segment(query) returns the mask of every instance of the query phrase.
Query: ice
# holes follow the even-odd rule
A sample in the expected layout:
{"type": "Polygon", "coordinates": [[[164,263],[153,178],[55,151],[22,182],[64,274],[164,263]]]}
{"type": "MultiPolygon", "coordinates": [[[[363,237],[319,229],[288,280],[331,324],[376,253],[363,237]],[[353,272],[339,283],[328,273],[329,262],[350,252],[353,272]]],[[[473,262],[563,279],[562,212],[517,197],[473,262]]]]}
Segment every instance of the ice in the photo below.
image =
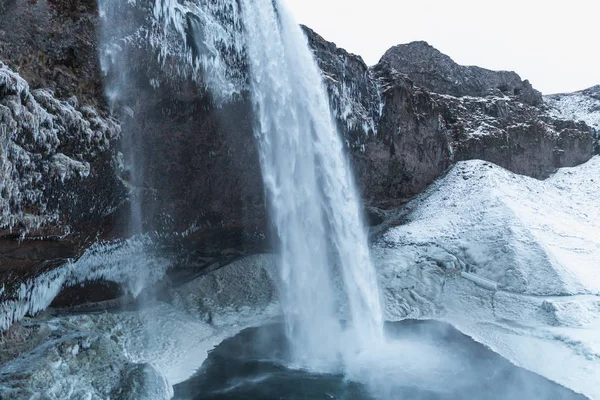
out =
{"type": "MultiPolygon", "coordinates": [[[[151,4],[124,3],[117,0],[103,0],[99,2],[102,19],[102,36],[101,61],[105,74],[113,71],[125,78],[128,60],[126,53],[126,47],[148,47],[157,53],[157,60],[167,74],[195,80],[200,86],[211,92],[216,105],[236,99],[247,87],[245,71],[241,67],[243,63],[245,40],[239,15],[239,4],[234,0],[188,0],[184,1],[166,0],[156,0],[151,4]],[[132,26],[126,10],[135,7],[138,12],[146,16],[139,26],[132,26]]],[[[108,87],[109,98],[114,102],[119,99],[121,87],[125,82],[118,80],[108,87]]],[[[157,87],[161,84],[157,75],[149,78],[153,86],[157,87]]]]}
{"type": "Polygon", "coordinates": [[[70,261],[59,267],[22,283],[17,293],[13,296],[3,293],[7,298],[0,297],[0,331],[9,328],[13,322],[21,320],[26,315],[33,315],[47,308],[64,287],[74,286],[87,281],[104,280],[120,283],[125,290],[135,296],[139,295],[144,288],[150,287],[162,279],[170,264],[170,260],[152,255],[149,250],[154,244],[148,236],[140,236],[126,241],[119,241],[94,245],[83,254],[81,258],[76,261],[70,261]]]}
{"type": "Polygon", "coordinates": [[[21,349],[18,356],[0,366],[0,398],[44,398],[65,400],[86,398],[103,399],[128,392],[132,379],[138,382],[138,390],[132,398],[143,400],[169,399],[172,395],[171,386],[188,379],[206,359],[209,351],[225,339],[248,327],[260,326],[274,321],[281,313],[276,288],[277,271],[271,255],[256,255],[238,261],[225,268],[194,280],[170,292],[172,302],[152,301],[141,305],[140,310],[61,316],[41,315],[33,319],[26,319],[14,327],[16,340],[0,338],[0,357],[13,348],[21,349]],[[28,349],[22,350],[23,338],[28,349]]]}

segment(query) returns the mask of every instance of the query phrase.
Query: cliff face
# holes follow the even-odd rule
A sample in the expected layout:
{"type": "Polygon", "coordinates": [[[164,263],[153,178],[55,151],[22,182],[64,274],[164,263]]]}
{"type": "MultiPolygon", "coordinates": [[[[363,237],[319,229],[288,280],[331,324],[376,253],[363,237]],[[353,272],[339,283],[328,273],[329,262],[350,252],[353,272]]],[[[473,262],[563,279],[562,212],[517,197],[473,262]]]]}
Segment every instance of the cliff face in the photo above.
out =
{"type": "MultiPolygon", "coordinates": [[[[128,235],[123,223],[129,219],[129,204],[135,201],[142,212],[140,224],[141,231],[186,232],[185,240],[177,240],[177,265],[194,266],[199,271],[239,254],[264,248],[268,228],[260,170],[252,131],[253,119],[245,73],[243,29],[229,8],[198,9],[177,3],[178,12],[145,3],[101,1],[102,12],[113,20],[113,25],[100,24],[96,2],[87,0],[15,0],[1,3],[0,60],[7,64],[0,67],[1,188],[0,278],[16,288],[23,279],[52,268],[68,258],[77,258],[93,241],[128,235]],[[106,44],[100,49],[97,37],[106,44]]],[[[543,179],[556,168],[585,162],[593,155],[594,128],[560,113],[552,97],[543,101],[539,93],[513,73],[490,71],[475,67],[464,67],[422,42],[391,48],[376,67],[369,68],[359,56],[351,55],[305,27],[308,41],[322,70],[334,113],[345,141],[366,205],[387,208],[397,207],[442,175],[454,161],[481,158],[520,173],[543,179]]],[[[0,302],[12,297],[10,290],[0,292],[0,302]]]]}
{"type": "Polygon", "coordinates": [[[492,71],[476,67],[467,67],[459,65],[423,41],[392,47],[382,58],[376,69],[386,68],[402,74],[429,92],[441,111],[443,123],[450,148],[451,161],[480,159],[493,162],[513,172],[539,178],[545,178],[557,168],[577,165],[590,159],[594,153],[592,128],[584,123],[559,118],[549,111],[540,93],[532,87],[528,81],[524,81],[514,72],[492,71]]]}
{"type": "Polygon", "coordinates": [[[498,94],[515,97],[527,104],[535,106],[542,104],[542,96],[540,92],[534,89],[527,80],[523,81],[516,73],[505,71],[493,71],[474,66],[460,66],[449,57],[425,42],[421,41],[396,46],[388,50],[381,59],[380,63],[387,63],[396,69],[408,75],[415,83],[436,93],[461,97],[465,96],[484,97],[491,94],[498,94]]]}
{"type": "Polygon", "coordinates": [[[96,0],[3,0],[0,4],[0,58],[8,67],[17,72],[34,88],[43,88],[52,90],[58,98],[77,96],[81,103],[94,106],[104,104],[104,91],[97,50],[97,36],[98,16],[96,0]]]}
{"type": "Polygon", "coordinates": [[[121,130],[114,120],[101,116],[93,107],[80,105],[75,97],[59,101],[50,90],[39,89],[31,90],[26,81],[0,62],[0,281],[2,285],[1,300],[14,298],[25,280],[56,267],[70,258],[78,257],[82,251],[108,232],[111,219],[125,199],[124,187],[117,177],[119,162],[115,148],[121,130]]]}
{"type": "Polygon", "coordinates": [[[600,85],[599,85],[580,91],[572,93],[556,94],[544,96],[544,100],[547,106],[549,114],[558,119],[565,120],[584,121],[593,131],[593,135],[595,142],[595,149],[596,153],[600,154],[600,85]]]}

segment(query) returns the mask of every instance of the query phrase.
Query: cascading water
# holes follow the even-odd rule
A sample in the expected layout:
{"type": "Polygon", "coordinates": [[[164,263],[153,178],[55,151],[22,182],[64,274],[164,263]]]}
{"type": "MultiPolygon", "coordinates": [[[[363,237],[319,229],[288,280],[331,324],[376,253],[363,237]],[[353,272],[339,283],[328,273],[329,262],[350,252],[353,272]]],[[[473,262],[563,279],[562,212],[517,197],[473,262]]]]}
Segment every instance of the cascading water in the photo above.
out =
{"type": "MultiPolygon", "coordinates": [[[[128,28],[121,39],[105,47],[105,55],[112,65],[123,44],[148,43],[156,47],[160,59],[179,59],[180,67],[175,67],[176,72],[203,83],[212,93],[216,103],[229,101],[239,93],[250,90],[255,114],[255,133],[270,212],[279,241],[281,270],[281,296],[294,365],[317,370],[332,370],[351,352],[357,352],[383,337],[382,317],[375,271],[371,263],[366,231],[362,223],[362,210],[342,141],[338,133],[321,74],[303,33],[281,0],[155,0],[149,27],[128,28]],[[334,276],[340,268],[347,307],[340,313],[334,276]],[[347,327],[341,328],[340,314],[348,320],[347,327]]],[[[115,26],[122,17],[122,3],[114,0],[103,0],[102,14],[115,26]]],[[[168,62],[169,69],[178,63],[168,62]]],[[[112,35],[117,29],[107,30],[112,35]]]]}
{"type": "Polygon", "coordinates": [[[348,302],[351,324],[348,330],[356,351],[382,338],[382,317],[375,271],[370,260],[366,231],[362,224],[360,203],[342,144],[332,117],[327,96],[320,73],[303,33],[281,1],[256,0],[242,2],[242,12],[246,35],[252,95],[256,116],[255,134],[258,143],[262,169],[271,214],[280,242],[282,287],[281,294],[293,356],[300,365],[311,368],[331,367],[340,355],[341,331],[335,309],[335,298],[332,287],[331,265],[340,264],[348,302]]]}

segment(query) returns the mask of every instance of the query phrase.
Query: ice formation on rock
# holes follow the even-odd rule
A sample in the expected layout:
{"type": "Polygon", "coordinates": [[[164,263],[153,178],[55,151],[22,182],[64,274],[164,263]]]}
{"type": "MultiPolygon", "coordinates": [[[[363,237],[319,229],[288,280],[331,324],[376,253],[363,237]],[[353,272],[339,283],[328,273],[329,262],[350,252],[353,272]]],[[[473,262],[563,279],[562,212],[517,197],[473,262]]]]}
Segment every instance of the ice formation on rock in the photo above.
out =
{"type": "Polygon", "coordinates": [[[27,315],[33,315],[47,308],[64,287],[69,287],[96,280],[105,280],[121,284],[126,291],[134,296],[139,295],[143,289],[150,287],[160,281],[170,265],[170,260],[153,255],[150,250],[154,244],[149,237],[137,237],[126,241],[120,241],[93,245],[79,260],[67,262],[63,265],[21,283],[19,289],[16,294],[6,293],[0,293],[0,331],[9,328],[13,322],[20,320],[27,315]]]}
{"type": "Polygon", "coordinates": [[[119,126],[113,121],[102,117],[92,108],[78,105],[76,97],[66,101],[57,100],[48,90],[31,90],[24,79],[0,62],[0,171],[2,178],[0,182],[0,228],[12,228],[16,226],[26,229],[59,222],[61,210],[50,192],[64,185],[68,181],[83,182],[90,174],[90,162],[101,155],[120,134],[119,126]]]}
{"type": "Polygon", "coordinates": [[[157,301],[146,304],[139,310],[61,316],[41,315],[33,319],[25,319],[0,339],[0,396],[8,398],[31,398],[37,396],[52,399],[108,398],[150,400],[171,399],[172,386],[189,378],[206,358],[209,351],[223,340],[236,334],[247,327],[258,326],[271,322],[281,314],[276,288],[277,272],[272,257],[258,255],[241,260],[225,268],[195,280],[170,292],[171,303],[157,301]],[[28,376],[25,383],[18,376],[28,376]]]}

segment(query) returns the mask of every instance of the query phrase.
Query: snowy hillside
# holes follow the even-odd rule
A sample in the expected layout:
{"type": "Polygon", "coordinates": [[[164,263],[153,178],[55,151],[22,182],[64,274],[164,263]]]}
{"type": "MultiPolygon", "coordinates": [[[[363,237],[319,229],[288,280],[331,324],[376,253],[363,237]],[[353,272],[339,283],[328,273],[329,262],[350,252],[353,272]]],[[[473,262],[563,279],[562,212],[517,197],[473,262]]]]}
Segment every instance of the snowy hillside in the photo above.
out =
{"type": "Polygon", "coordinates": [[[545,102],[550,106],[550,114],[558,118],[584,121],[590,126],[600,131],[600,84],[591,88],[581,91],[565,94],[559,94],[549,95],[544,97],[545,102]]]}
{"type": "Polygon", "coordinates": [[[514,174],[485,161],[460,162],[444,177],[408,205],[398,219],[399,226],[389,229],[375,246],[373,255],[380,270],[388,319],[441,317],[513,362],[593,398],[600,399],[600,389],[596,383],[600,372],[600,339],[596,333],[600,323],[600,156],[581,166],[561,170],[544,182],[514,174]]]}

